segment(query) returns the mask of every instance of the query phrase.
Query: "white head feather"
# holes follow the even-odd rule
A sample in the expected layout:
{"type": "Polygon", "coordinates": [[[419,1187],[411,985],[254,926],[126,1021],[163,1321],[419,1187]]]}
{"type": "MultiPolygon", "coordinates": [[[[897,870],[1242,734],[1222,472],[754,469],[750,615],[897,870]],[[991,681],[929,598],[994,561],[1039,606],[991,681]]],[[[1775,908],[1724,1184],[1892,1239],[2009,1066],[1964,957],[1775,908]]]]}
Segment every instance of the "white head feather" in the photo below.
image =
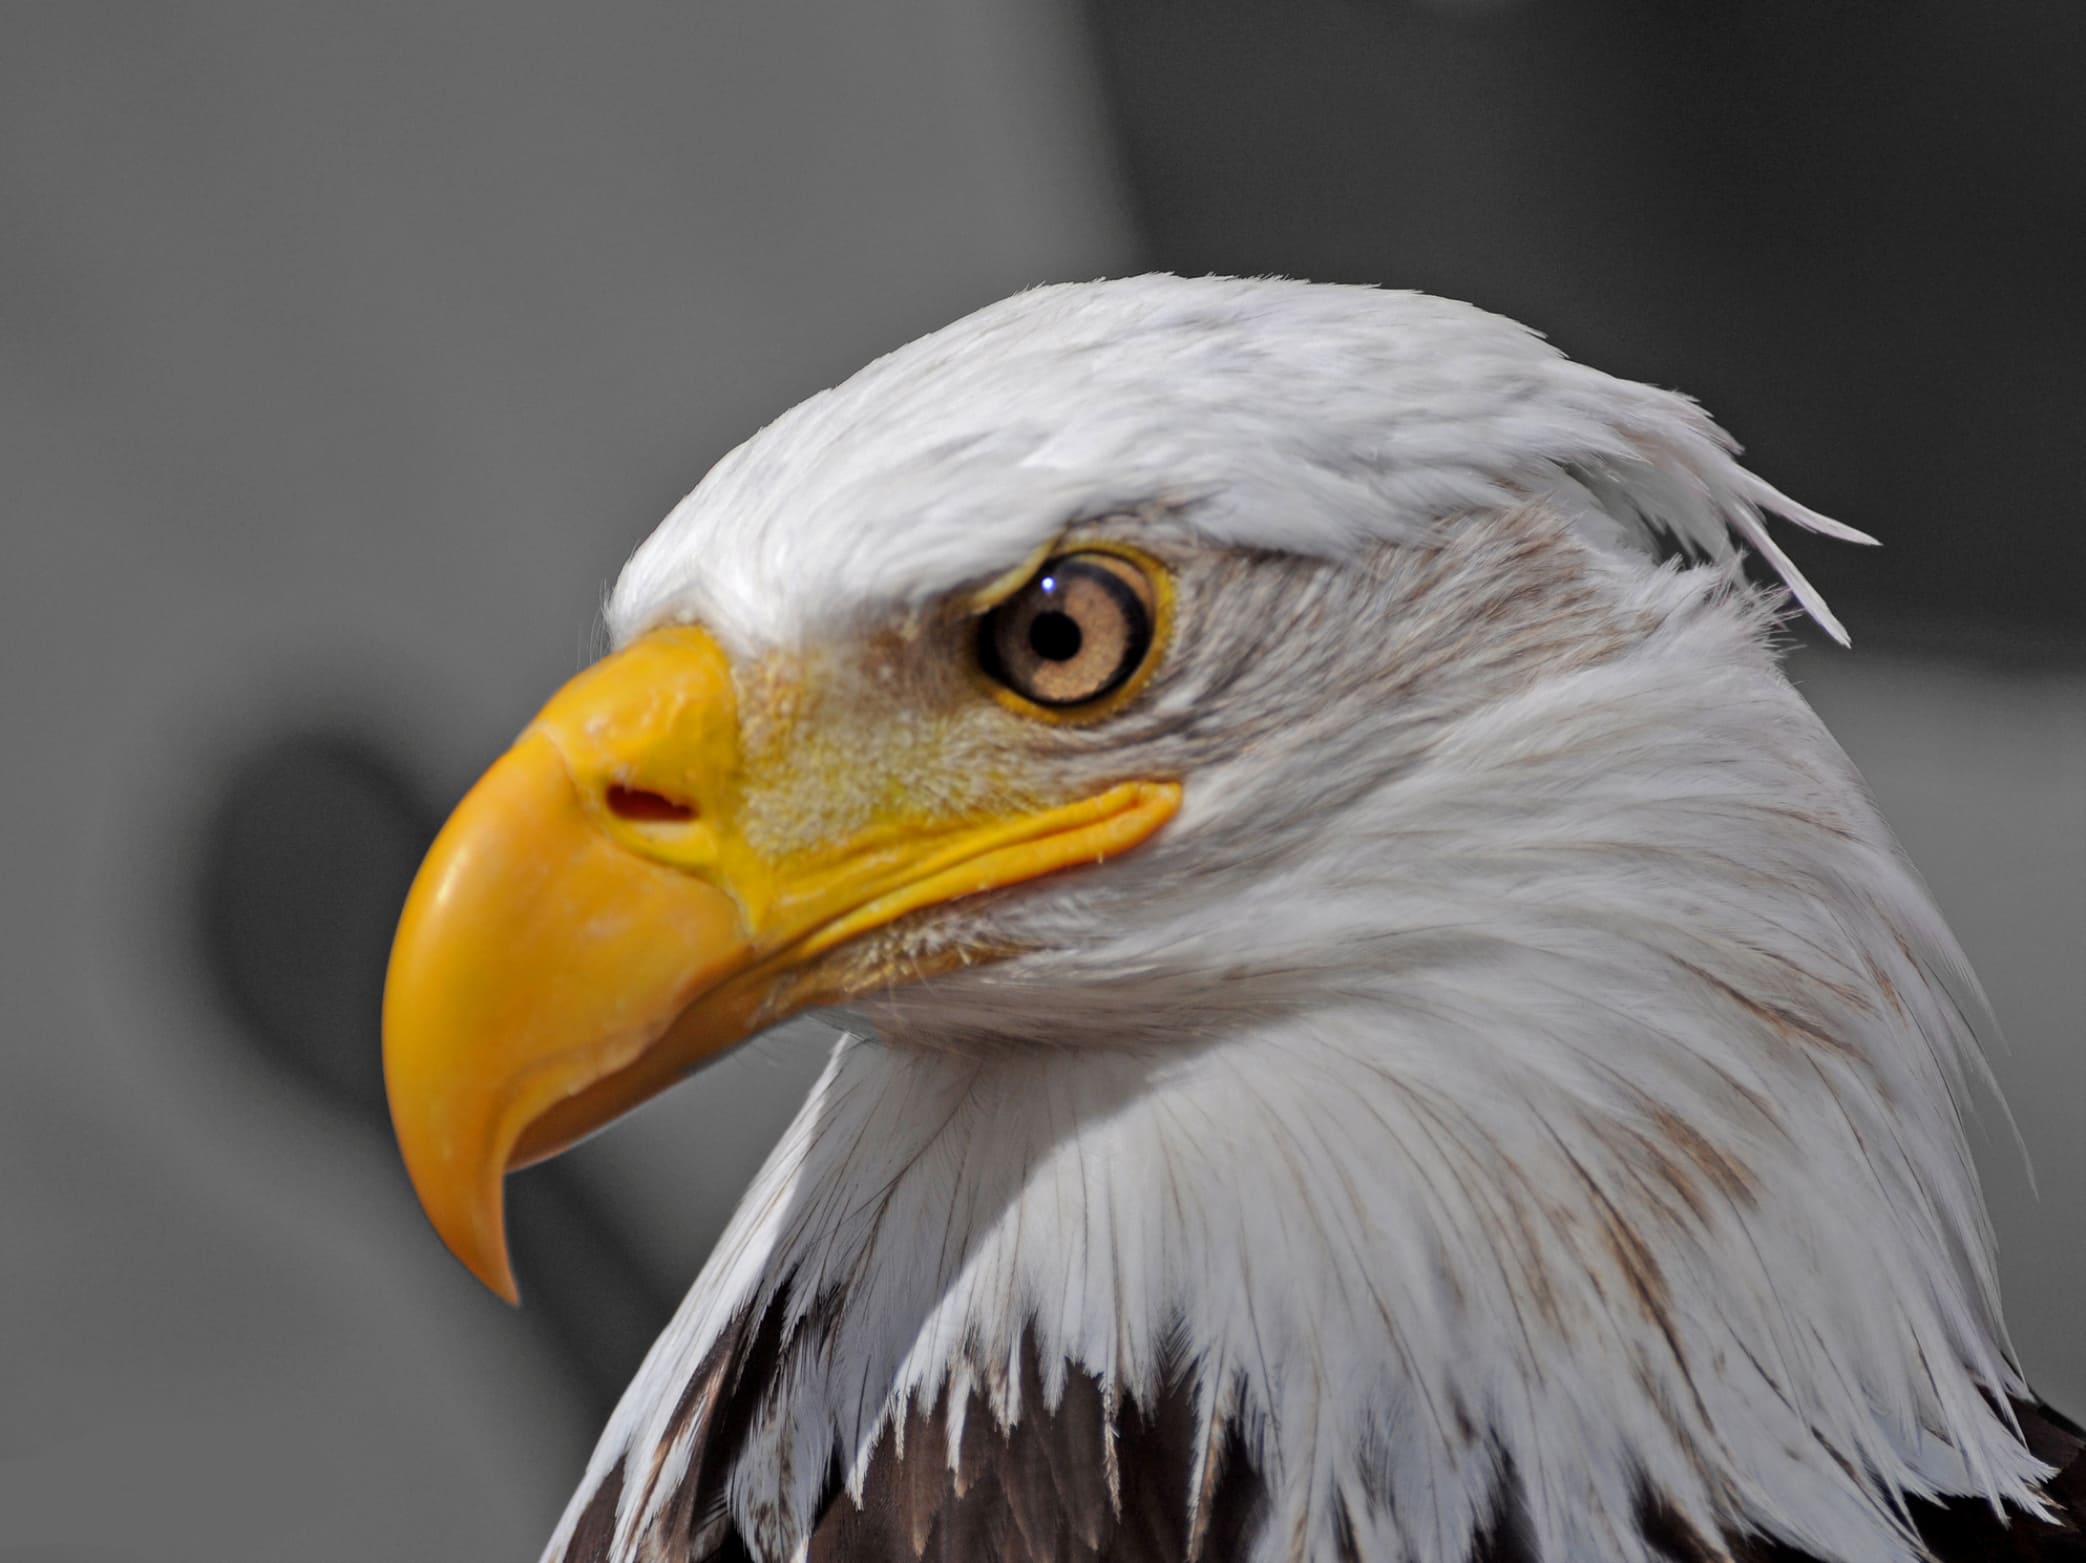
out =
{"type": "Polygon", "coordinates": [[[1838,1559],[1912,1560],[1904,1497],[1946,1491],[2032,1506],[2038,1467],[1997,1407],[2021,1388],[2002,1334],[1983,1210],[1958,1119],[1984,1011],[1956,947],[1845,758],[1773,665],[1767,604],[1727,565],[1658,565],[1655,535],[1717,559],[1747,539],[1829,631],[1840,628],[1762,529],[1762,510],[1852,538],[1751,475],[1691,401],[1577,366],[1510,321],[1416,294],[1262,281],[1152,277],[1024,293],[910,345],[794,410],[722,461],[631,560],[609,608],[620,639],[667,620],[702,621],[740,658],[836,645],[1014,568],[1053,538],[1119,516],[1187,559],[1180,640],[1138,716],[1062,737],[1082,776],[1171,772],[1186,789],[1181,815],[1131,858],[962,908],[943,924],[1031,952],[866,1004],[881,1041],[846,1038],[605,1434],[591,1476],[638,1452],[663,1478],[622,1494],[618,1556],[640,1557],[687,1449],[676,1403],[722,1328],[788,1284],[792,1322],[818,1346],[774,1393],[729,1489],[738,1525],[786,1556],[802,1537],[833,1454],[859,1483],[872,1443],[909,1404],[978,1402],[1015,1419],[1024,1330],[1058,1390],[1067,1364],[1134,1398],[1185,1372],[1207,1427],[1240,1429],[1275,1505],[1258,1555],[1460,1561],[1505,1506],[1539,1558],[1649,1559],[1638,1519],[1648,1498],[1703,1535],[1760,1529],[1838,1559]]]}
{"type": "Polygon", "coordinates": [[[1763,508],[1842,540],[1872,540],[1792,501],[1736,463],[1733,444],[1689,399],[1577,365],[1517,322],[1424,294],[1281,281],[1148,277],[1044,288],[1013,296],[870,364],[841,386],[808,399],[723,459],[630,560],[608,609],[619,638],[662,618],[692,618],[749,646],[797,639],[848,615],[874,618],[1012,567],[1074,517],[1134,508],[1160,497],[1193,504],[1197,533],[1213,542],[1343,558],[1374,542],[1411,540],[1437,521],[1546,495],[1602,542],[1647,545],[1664,533],[1691,551],[1724,558],[1734,533],[1762,552],[1818,622],[1844,642],[1838,622],[1763,529],[1763,508]]]}

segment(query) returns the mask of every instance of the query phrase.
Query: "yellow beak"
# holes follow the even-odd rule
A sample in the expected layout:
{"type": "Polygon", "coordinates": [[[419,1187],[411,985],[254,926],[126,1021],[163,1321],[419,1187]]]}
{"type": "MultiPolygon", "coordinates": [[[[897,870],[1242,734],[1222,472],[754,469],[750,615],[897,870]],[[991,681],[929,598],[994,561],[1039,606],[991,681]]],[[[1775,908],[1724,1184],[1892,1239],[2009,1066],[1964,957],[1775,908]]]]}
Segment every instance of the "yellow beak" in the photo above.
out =
{"type": "Polygon", "coordinates": [[[866,982],[816,958],[908,912],[1116,855],[1152,835],[1178,808],[1177,784],[1130,782],[1071,804],[984,820],[900,811],[838,840],[764,854],[738,830],[745,776],[729,660],[704,631],[675,627],[648,635],[569,682],[467,795],[437,838],[409,893],[391,954],[383,1016],[385,1076],[397,1138],[417,1194],[443,1241],[483,1283],[512,1302],[517,1295],[503,1233],[502,1180],[508,1169],[554,1154],[673,1083],[698,1063],[809,1003],[835,1001],[866,982]]]}

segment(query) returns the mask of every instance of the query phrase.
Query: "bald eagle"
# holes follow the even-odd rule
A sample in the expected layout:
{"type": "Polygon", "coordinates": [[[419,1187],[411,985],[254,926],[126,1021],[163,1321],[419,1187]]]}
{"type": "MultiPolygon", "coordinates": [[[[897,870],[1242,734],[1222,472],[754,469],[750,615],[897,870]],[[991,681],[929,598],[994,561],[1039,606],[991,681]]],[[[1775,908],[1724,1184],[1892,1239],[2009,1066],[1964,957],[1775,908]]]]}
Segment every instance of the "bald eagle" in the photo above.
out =
{"type": "Polygon", "coordinates": [[[510,1300],[502,1175],[565,1147],[742,1039],[810,1007],[846,1027],[821,1077],[613,1416],[546,1554],[561,1563],[936,1559],[1469,1563],[2080,1558],[2086,1485],[2079,1429],[2029,1393],[2005,1340],[1986,1218],[1962,1126],[1988,1012],[1959,950],[1845,756],[1778,670],[1773,635],[1787,599],[1741,574],[1743,541],[1834,638],[1846,637],[1762,519],[1864,542],[1756,477],[1692,401],[1575,364],[1511,321],[1411,291],[1151,276],[1024,292],[911,344],[792,410],[722,460],[629,561],[607,606],[614,651],[559,691],[444,827],[404,907],[385,997],[385,1067],[399,1144],[429,1218],[463,1263],[510,1300]]]}

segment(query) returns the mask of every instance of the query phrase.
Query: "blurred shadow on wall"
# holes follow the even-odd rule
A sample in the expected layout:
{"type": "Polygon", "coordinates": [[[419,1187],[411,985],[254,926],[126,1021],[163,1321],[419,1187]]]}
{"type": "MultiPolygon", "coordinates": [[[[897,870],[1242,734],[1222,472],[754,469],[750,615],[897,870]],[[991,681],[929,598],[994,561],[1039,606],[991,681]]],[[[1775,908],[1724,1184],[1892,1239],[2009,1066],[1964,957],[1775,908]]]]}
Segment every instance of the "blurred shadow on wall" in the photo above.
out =
{"type": "MultiPolygon", "coordinates": [[[[233,1024],[227,1031],[259,1060],[390,1148],[391,1132],[383,1085],[378,1019],[391,936],[406,890],[446,811],[415,784],[397,749],[371,726],[286,719],[261,731],[232,757],[206,808],[190,878],[198,965],[233,1024]]],[[[545,1352],[554,1354],[585,1398],[590,1425],[601,1424],[673,1310],[680,1293],[620,1242],[596,1192],[568,1161],[544,1164],[508,1182],[507,1222],[518,1271],[527,1278],[530,1306],[521,1316],[545,1352]]]]}

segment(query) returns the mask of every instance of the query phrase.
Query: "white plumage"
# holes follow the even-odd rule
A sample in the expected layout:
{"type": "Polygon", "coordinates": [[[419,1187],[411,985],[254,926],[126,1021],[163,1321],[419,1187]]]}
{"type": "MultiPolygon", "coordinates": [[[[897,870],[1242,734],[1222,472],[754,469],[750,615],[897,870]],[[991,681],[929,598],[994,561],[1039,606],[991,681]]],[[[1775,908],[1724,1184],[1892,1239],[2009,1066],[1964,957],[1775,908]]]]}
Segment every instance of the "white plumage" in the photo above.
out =
{"type": "Polygon", "coordinates": [[[809,399],[723,459],[631,559],[609,602],[609,621],[619,641],[664,619],[696,620],[750,648],[802,640],[843,621],[868,623],[1010,568],[1073,519],[1165,501],[1189,506],[1200,539],[1336,558],[1420,536],[1430,523],[1540,496],[1603,544],[1669,534],[1692,552],[1727,557],[1734,532],[1765,554],[1821,625],[1844,641],[1838,622],[1764,531],[1763,508],[1835,538],[1871,540],[1792,501],[1735,462],[1732,444],[1689,399],[1579,366],[1514,321],[1418,293],[1276,281],[1147,277],[1103,284],[1042,288],[1010,298],[870,364],[841,386],[809,399]]]}
{"type": "MultiPolygon", "coordinates": [[[[1165,772],[1183,780],[1180,815],[1137,853],[894,926],[880,959],[961,941],[1008,957],[871,997],[609,1426],[549,1555],[561,1557],[612,1475],[612,1557],[697,1557],[732,1532],[759,1558],[802,1556],[835,1463],[858,1501],[879,1442],[939,1406],[953,1466],[967,1415],[1015,1427],[1056,1407],[1070,1373],[1097,1381],[1106,1413],[1190,1386],[1196,1471],[1243,1452],[1266,1490],[1249,1556],[1461,1562],[1507,1535],[1529,1558],[1651,1560],[1648,1506],[1710,1545],[1766,1534],[1832,1560],[1919,1559],[1906,1499],[1956,1493],[2039,1513],[2042,1476],[2004,1408],[2025,1391],[2005,1345],[1981,1200],[1961,1129],[1986,1011],[1960,953],[1847,761],[1774,665],[1771,603],[1742,583],[1730,541],[1749,542],[1836,638],[1841,628],[1765,532],[1762,512],[1859,540],[1751,475],[1691,401],[1577,366],[1510,321],[1416,294],[1282,282],[1151,277],[1023,293],[892,354],[783,417],[721,462],[630,561],[608,610],[619,643],[665,622],[702,623],[749,669],[782,654],[818,671],[864,753],[826,785],[874,789],[913,675],[860,655],[876,636],[919,637],[944,604],[1063,540],[1104,533],[1165,555],[1180,577],[1178,631],[1151,689],[1105,724],[1039,729],[1030,755],[1041,790],[1165,772]],[[720,1486],[686,1506],[722,1339],[776,1308],[779,1365],[720,1486]],[[1707,564],[1658,563],[1662,536],[1707,564]]],[[[1210,1521],[1190,1491],[1190,1556],[1210,1521]]]]}

